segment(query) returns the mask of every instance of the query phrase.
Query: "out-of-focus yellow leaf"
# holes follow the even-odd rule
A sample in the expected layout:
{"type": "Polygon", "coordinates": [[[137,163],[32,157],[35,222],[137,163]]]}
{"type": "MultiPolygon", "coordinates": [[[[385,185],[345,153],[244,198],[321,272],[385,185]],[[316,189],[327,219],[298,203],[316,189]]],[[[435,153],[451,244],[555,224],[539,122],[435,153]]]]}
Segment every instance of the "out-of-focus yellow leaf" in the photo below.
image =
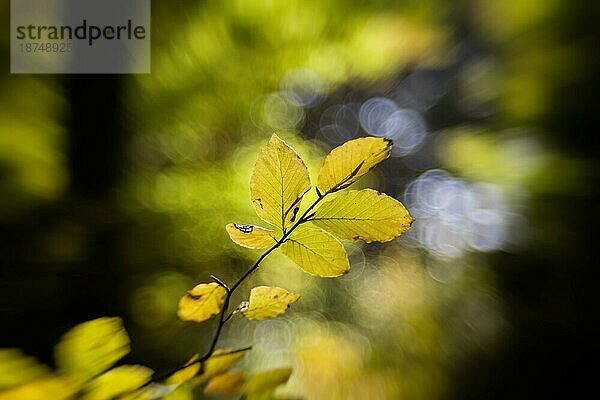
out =
{"type": "Polygon", "coordinates": [[[251,199],[258,216],[264,220],[282,229],[287,227],[296,220],[302,197],[311,188],[311,184],[307,167],[298,154],[274,133],[267,145],[260,152],[252,174],[250,183],[251,199]]]}
{"type": "Polygon", "coordinates": [[[193,400],[193,396],[192,393],[193,387],[186,383],[178,385],[165,385],[153,383],[139,390],[134,391],[129,394],[125,394],[118,397],[119,400],[154,400],[158,399],[167,400],[193,400]]]}
{"type": "Polygon", "coordinates": [[[180,299],[179,303],[178,314],[179,318],[185,321],[189,321],[202,322],[219,313],[224,302],[227,292],[223,287],[216,283],[209,283],[207,284],[200,284],[195,287],[180,299]]]}
{"type": "Polygon", "coordinates": [[[187,367],[176,372],[171,375],[166,381],[167,384],[172,385],[180,384],[190,380],[197,375],[200,370],[200,363],[196,361],[200,358],[199,354],[196,354],[185,364],[187,367]]]}
{"type": "Polygon", "coordinates": [[[105,371],[130,351],[129,344],[129,339],[120,318],[105,317],[85,322],[74,327],[63,336],[61,342],[56,346],[55,353],[56,362],[59,369],[85,381],[105,371]]]}
{"type": "Polygon", "coordinates": [[[340,238],[348,240],[357,240],[361,239],[368,243],[373,242],[385,242],[393,239],[409,229],[413,220],[406,208],[396,199],[371,189],[365,189],[358,191],[350,191],[322,204],[316,211],[311,220],[314,224],[340,238]]]}
{"type": "Polygon", "coordinates": [[[281,368],[255,374],[249,377],[246,384],[243,389],[244,392],[248,400],[257,400],[270,399],[274,391],[278,386],[287,382],[292,374],[292,368],[281,368]]]}
{"type": "Polygon", "coordinates": [[[252,289],[250,295],[248,308],[242,313],[246,318],[252,320],[261,320],[269,318],[273,318],[283,313],[289,308],[291,304],[297,301],[300,297],[298,294],[291,293],[284,289],[279,287],[274,287],[260,286],[252,289]]]}
{"type": "Polygon", "coordinates": [[[229,396],[239,394],[246,380],[246,374],[242,372],[227,372],[216,376],[209,381],[204,390],[204,394],[208,396],[229,396]]]}
{"type": "Polygon", "coordinates": [[[0,349],[0,390],[7,389],[25,383],[29,382],[39,377],[50,373],[50,369],[46,366],[37,362],[33,357],[27,356],[17,349],[0,349]]]}
{"type": "Polygon", "coordinates": [[[121,395],[128,394],[139,388],[151,379],[153,371],[146,367],[138,365],[123,365],[112,369],[108,371],[92,381],[85,389],[84,400],[109,400],[117,397],[121,395]]]}
{"type": "Polygon", "coordinates": [[[58,375],[50,375],[32,381],[5,391],[0,392],[0,400],[66,400],[73,399],[80,386],[72,379],[66,376],[58,375]]]}
{"type": "Polygon", "coordinates": [[[199,381],[203,382],[219,374],[227,369],[235,363],[244,356],[245,352],[237,352],[229,354],[225,354],[233,350],[229,349],[217,349],[209,359],[204,362],[202,374],[199,377],[199,381]]]}
{"type": "Polygon", "coordinates": [[[346,252],[343,246],[335,237],[319,228],[301,226],[294,230],[287,240],[282,244],[281,248],[282,252],[300,266],[301,269],[310,274],[322,277],[336,277],[344,274],[348,272],[350,268],[346,252]]]}
{"type": "Polygon", "coordinates": [[[322,194],[333,192],[348,187],[373,168],[377,164],[389,157],[392,149],[392,141],[386,138],[370,137],[366,137],[349,141],[334,149],[328,154],[320,171],[317,182],[317,186],[322,194]]]}
{"type": "Polygon", "coordinates": [[[276,243],[276,239],[274,231],[257,226],[251,225],[227,224],[226,229],[232,241],[241,246],[253,249],[261,249],[270,247],[276,243]]]}
{"type": "Polygon", "coordinates": [[[181,385],[167,395],[161,398],[163,400],[193,400],[193,397],[192,388],[186,385],[181,385]]]}

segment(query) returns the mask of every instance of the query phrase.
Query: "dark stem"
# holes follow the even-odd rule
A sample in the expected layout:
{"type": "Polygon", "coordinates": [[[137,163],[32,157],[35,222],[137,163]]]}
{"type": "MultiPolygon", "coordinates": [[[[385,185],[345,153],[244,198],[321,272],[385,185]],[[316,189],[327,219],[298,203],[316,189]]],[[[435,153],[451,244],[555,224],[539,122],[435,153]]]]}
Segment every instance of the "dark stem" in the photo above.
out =
{"type": "MultiPolygon", "coordinates": [[[[224,316],[229,307],[231,297],[235,291],[245,280],[249,276],[259,267],[261,262],[272,252],[283,244],[283,243],[296,228],[301,224],[307,221],[306,217],[313,209],[327,194],[322,194],[318,193],[318,197],[308,208],[291,228],[285,232],[283,236],[270,248],[264,253],[263,253],[250,269],[243,274],[231,287],[228,291],[219,317],[219,323],[213,340],[209,349],[200,360],[204,361],[210,358],[216,347],[224,324],[228,321],[231,316],[231,314],[226,320],[224,316]]],[[[223,283],[224,288],[228,288],[223,283]]]]}
{"type": "MultiPolygon", "coordinates": [[[[179,367],[147,382],[143,387],[155,382],[165,379],[174,373],[196,363],[201,363],[212,357],[215,350],[224,325],[233,315],[233,311],[225,319],[225,314],[229,308],[231,298],[236,289],[259,267],[261,262],[272,252],[283,244],[284,242],[299,225],[308,221],[307,215],[320,203],[323,198],[332,191],[322,194],[317,190],[318,198],[313,202],[297,221],[288,231],[284,230],[283,236],[271,247],[264,253],[259,258],[248,271],[247,271],[229,288],[225,283],[215,276],[211,275],[212,279],[221,286],[226,289],[226,295],[223,306],[219,315],[219,322],[209,350],[201,357],[197,360],[179,367]]],[[[242,349],[231,352],[220,354],[221,355],[231,354],[248,350],[252,347],[242,349]]]]}

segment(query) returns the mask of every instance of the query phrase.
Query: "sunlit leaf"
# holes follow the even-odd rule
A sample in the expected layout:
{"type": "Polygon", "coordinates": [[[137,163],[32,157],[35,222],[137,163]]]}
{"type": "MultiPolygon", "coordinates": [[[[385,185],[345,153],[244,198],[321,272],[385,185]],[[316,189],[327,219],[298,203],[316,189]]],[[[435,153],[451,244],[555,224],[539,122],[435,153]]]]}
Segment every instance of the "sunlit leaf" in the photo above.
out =
{"type": "Polygon", "coordinates": [[[320,171],[317,182],[317,186],[322,194],[336,191],[347,187],[356,181],[379,163],[389,157],[392,147],[392,143],[389,139],[376,137],[366,137],[349,141],[334,149],[328,154],[320,171]]]}
{"type": "Polygon", "coordinates": [[[208,396],[229,396],[239,394],[246,380],[246,374],[242,372],[227,372],[216,376],[209,381],[204,390],[204,394],[208,396]]]}
{"type": "Polygon", "coordinates": [[[335,237],[319,228],[301,226],[295,230],[291,234],[281,247],[282,252],[300,266],[306,273],[322,277],[336,277],[344,274],[348,272],[350,268],[346,252],[343,246],[335,237]]]}
{"type": "Polygon", "coordinates": [[[278,386],[287,382],[292,374],[292,368],[281,368],[277,369],[258,373],[249,377],[246,384],[243,389],[244,392],[248,400],[259,400],[271,398],[272,393],[278,386]]]}
{"type": "Polygon", "coordinates": [[[200,358],[199,354],[195,354],[185,365],[186,367],[174,373],[168,378],[167,377],[166,383],[172,385],[180,384],[190,380],[197,375],[200,370],[201,364],[196,361],[200,358]]]}
{"type": "Polygon", "coordinates": [[[56,400],[65,400],[74,399],[77,392],[80,386],[72,379],[68,377],[60,375],[49,375],[10,389],[5,391],[0,392],[0,400],[43,400],[47,399],[56,400]]]}
{"type": "Polygon", "coordinates": [[[253,249],[261,249],[270,247],[276,243],[276,239],[274,231],[257,226],[251,225],[227,224],[226,229],[232,241],[241,246],[253,249]]]}
{"type": "Polygon", "coordinates": [[[368,243],[373,242],[384,242],[389,241],[403,233],[409,229],[413,220],[406,208],[394,198],[370,189],[366,189],[358,191],[350,191],[322,204],[316,211],[311,220],[314,224],[340,238],[348,240],[357,240],[361,239],[368,243]]]}
{"type": "Polygon", "coordinates": [[[83,398],[85,400],[109,400],[121,395],[128,394],[139,388],[151,379],[153,372],[151,369],[138,365],[123,365],[110,370],[93,380],[86,388],[83,398]]]}
{"type": "Polygon", "coordinates": [[[129,339],[120,318],[105,317],[85,322],[74,327],[63,336],[61,342],[56,346],[55,353],[56,362],[59,369],[75,376],[79,379],[86,380],[104,372],[129,352],[129,339]]]}
{"type": "Polygon", "coordinates": [[[50,369],[46,366],[38,362],[35,358],[27,356],[17,349],[0,349],[0,390],[6,389],[28,382],[41,376],[50,373],[50,369]]]}
{"type": "Polygon", "coordinates": [[[269,318],[273,318],[283,313],[289,308],[291,304],[297,301],[300,297],[299,295],[289,292],[283,288],[275,287],[260,286],[252,289],[250,293],[249,304],[247,309],[242,313],[245,317],[251,320],[261,320],[269,318]]]}
{"type": "Polygon", "coordinates": [[[306,165],[299,155],[276,135],[274,133],[266,146],[262,149],[255,164],[250,183],[251,199],[257,214],[264,220],[280,228],[284,229],[296,220],[302,197],[311,187],[309,175],[306,165]]]}
{"type": "Polygon", "coordinates": [[[185,321],[189,321],[202,322],[220,313],[222,304],[223,305],[227,292],[223,287],[216,283],[209,283],[207,284],[200,284],[195,287],[180,299],[178,313],[179,318],[185,321]]]}

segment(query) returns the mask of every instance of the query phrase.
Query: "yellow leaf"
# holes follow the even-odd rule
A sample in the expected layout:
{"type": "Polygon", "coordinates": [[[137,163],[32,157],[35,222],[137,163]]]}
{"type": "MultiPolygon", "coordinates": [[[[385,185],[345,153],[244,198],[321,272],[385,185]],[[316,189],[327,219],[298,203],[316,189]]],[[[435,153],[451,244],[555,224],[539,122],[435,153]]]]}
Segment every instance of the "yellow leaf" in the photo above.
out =
{"type": "Polygon", "coordinates": [[[249,377],[246,384],[243,389],[244,393],[246,393],[248,400],[270,398],[271,394],[278,386],[288,381],[292,373],[292,368],[281,368],[277,369],[258,373],[249,377]]]}
{"type": "Polygon", "coordinates": [[[227,372],[216,376],[209,381],[204,390],[204,394],[208,396],[229,396],[239,394],[246,380],[246,374],[242,372],[227,372]]]}
{"type": "Polygon", "coordinates": [[[221,307],[227,294],[226,290],[217,283],[209,283],[207,284],[200,284],[195,287],[180,299],[178,313],[179,318],[185,321],[189,321],[202,322],[221,312],[221,307]]]}
{"type": "Polygon", "coordinates": [[[286,241],[282,244],[281,248],[282,252],[300,266],[301,269],[310,274],[322,277],[336,277],[344,274],[348,272],[350,268],[346,252],[342,244],[332,235],[318,228],[301,226],[295,229],[286,241]]]}
{"type": "Polygon", "coordinates": [[[50,373],[50,369],[46,366],[38,362],[35,358],[27,356],[17,349],[0,349],[0,390],[7,389],[25,383],[29,382],[39,377],[50,373]]]}
{"type": "Polygon", "coordinates": [[[183,383],[190,380],[197,375],[200,370],[200,363],[196,361],[200,358],[199,354],[195,354],[185,365],[188,366],[174,373],[168,378],[167,377],[166,383],[170,385],[175,385],[183,383]]]}
{"type": "Polygon", "coordinates": [[[5,391],[0,392],[0,400],[66,400],[73,399],[79,387],[77,383],[68,377],[59,375],[49,375],[5,391]]]}
{"type": "Polygon", "coordinates": [[[348,240],[357,240],[361,239],[368,243],[373,242],[385,242],[393,239],[408,230],[413,222],[413,218],[402,204],[395,199],[371,189],[366,189],[358,191],[350,191],[322,204],[316,211],[311,220],[314,224],[340,238],[348,240]]]}
{"type": "Polygon", "coordinates": [[[151,369],[138,365],[123,365],[112,369],[108,371],[92,381],[86,388],[83,400],[111,400],[121,395],[130,394],[134,391],[142,386],[151,379],[153,372],[151,369]]]}
{"type": "Polygon", "coordinates": [[[59,369],[71,374],[84,381],[104,372],[129,352],[129,339],[124,329],[120,318],[105,317],[85,322],[74,327],[63,336],[61,342],[56,346],[55,353],[56,362],[59,369]]]}
{"type": "Polygon", "coordinates": [[[203,366],[203,371],[199,378],[201,381],[205,381],[219,374],[224,371],[244,356],[245,352],[238,352],[227,354],[232,349],[217,349],[213,354],[208,360],[206,360],[203,366]]]}
{"type": "Polygon", "coordinates": [[[373,168],[377,164],[389,157],[392,147],[392,142],[387,138],[365,137],[349,141],[331,151],[326,158],[318,176],[317,185],[321,193],[331,193],[349,186],[373,168]]]}
{"type": "Polygon", "coordinates": [[[260,286],[252,289],[250,295],[248,308],[243,313],[246,318],[252,320],[261,320],[269,318],[273,318],[285,312],[291,304],[297,301],[300,297],[299,295],[289,292],[283,288],[275,287],[260,286]]]}
{"type": "Polygon", "coordinates": [[[241,246],[253,249],[261,249],[270,247],[276,243],[276,239],[274,231],[257,226],[251,225],[227,224],[226,229],[232,241],[241,246]]]}
{"type": "Polygon", "coordinates": [[[258,216],[264,220],[282,229],[287,227],[296,220],[302,197],[311,187],[309,175],[306,165],[299,155],[274,133],[266,147],[262,149],[255,164],[250,183],[251,199],[258,216]]]}
{"type": "MultiPolygon", "coordinates": [[[[163,397],[160,398],[163,400],[193,400],[193,393],[191,388],[185,385],[183,385],[178,387],[167,395],[163,397]]],[[[153,398],[156,399],[156,397],[153,398]]]]}

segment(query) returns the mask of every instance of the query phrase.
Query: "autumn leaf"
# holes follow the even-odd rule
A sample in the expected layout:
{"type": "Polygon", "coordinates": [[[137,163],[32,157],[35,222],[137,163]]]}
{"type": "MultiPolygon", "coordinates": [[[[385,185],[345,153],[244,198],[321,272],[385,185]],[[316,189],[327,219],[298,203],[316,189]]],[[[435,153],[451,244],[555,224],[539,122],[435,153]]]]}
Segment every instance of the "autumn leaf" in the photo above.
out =
{"type": "Polygon", "coordinates": [[[357,191],[350,191],[322,204],[316,211],[311,220],[317,226],[331,233],[341,239],[356,240],[361,239],[368,243],[373,242],[384,242],[389,241],[407,231],[414,220],[403,205],[396,199],[371,189],[365,189],[357,191]]]}
{"type": "Polygon", "coordinates": [[[179,318],[185,321],[189,321],[202,322],[219,313],[224,302],[227,292],[223,287],[216,283],[203,283],[195,287],[180,299],[178,313],[179,318]]]}
{"type": "Polygon", "coordinates": [[[229,368],[244,356],[245,351],[231,352],[231,349],[217,349],[209,359],[204,362],[202,369],[202,374],[198,377],[199,381],[203,382],[221,373],[229,368]]]}
{"type": "Polygon", "coordinates": [[[270,247],[276,243],[276,239],[274,231],[257,226],[251,225],[227,224],[226,229],[232,241],[241,246],[253,249],[261,249],[270,247]]]}
{"type": "Polygon", "coordinates": [[[60,370],[84,380],[91,378],[105,371],[129,352],[129,339],[124,329],[120,318],[105,317],[85,322],[74,327],[63,336],[61,342],[56,346],[55,355],[57,365],[60,370]]]}
{"type": "Polygon", "coordinates": [[[322,277],[336,277],[344,274],[348,272],[350,268],[346,252],[342,244],[332,235],[318,228],[312,227],[301,226],[295,229],[281,247],[282,252],[297,264],[306,272],[310,274],[322,277]]]}
{"type": "Polygon", "coordinates": [[[251,199],[258,216],[264,220],[284,230],[296,220],[302,197],[311,187],[309,175],[306,165],[299,155],[274,133],[266,147],[262,149],[254,167],[250,183],[251,199]]]}
{"type": "Polygon", "coordinates": [[[283,288],[275,287],[260,286],[251,289],[248,308],[242,312],[247,319],[254,320],[261,320],[269,318],[273,318],[285,312],[291,304],[297,301],[300,297],[299,295],[289,292],[283,288]]]}
{"type": "Polygon", "coordinates": [[[86,388],[83,396],[83,400],[110,400],[124,394],[127,394],[139,388],[151,379],[153,372],[151,369],[138,365],[123,365],[112,369],[108,371],[92,381],[86,388]]]}
{"type": "Polygon", "coordinates": [[[249,377],[246,384],[243,389],[244,394],[245,393],[248,400],[257,400],[270,399],[273,392],[278,386],[287,382],[292,374],[292,368],[281,368],[273,370],[258,373],[249,377]]]}
{"type": "Polygon", "coordinates": [[[334,149],[328,154],[320,171],[317,182],[317,186],[322,194],[330,193],[346,188],[372,169],[377,164],[389,157],[392,147],[392,142],[387,138],[365,137],[349,141],[334,149]]]}
{"type": "Polygon", "coordinates": [[[209,381],[204,390],[204,394],[208,396],[230,396],[239,394],[246,381],[246,374],[242,372],[232,372],[230,371],[214,377],[209,381]]]}
{"type": "Polygon", "coordinates": [[[35,358],[27,356],[17,349],[0,349],[0,390],[7,389],[30,381],[50,373],[50,369],[46,366],[38,362],[35,358]]]}
{"type": "Polygon", "coordinates": [[[61,375],[48,375],[4,391],[0,391],[0,400],[40,400],[44,399],[59,400],[65,400],[74,399],[76,393],[80,385],[74,380],[67,376],[61,375]]]}
{"type": "Polygon", "coordinates": [[[190,380],[197,375],[201,368],[200,362],[198,362],[199,358],[200,358],[199,354],[195,354],[184,366],[185,368],[175,372],[171,376],[167,378],[166,383],[170,385],[178,385],[190,380]]]}

